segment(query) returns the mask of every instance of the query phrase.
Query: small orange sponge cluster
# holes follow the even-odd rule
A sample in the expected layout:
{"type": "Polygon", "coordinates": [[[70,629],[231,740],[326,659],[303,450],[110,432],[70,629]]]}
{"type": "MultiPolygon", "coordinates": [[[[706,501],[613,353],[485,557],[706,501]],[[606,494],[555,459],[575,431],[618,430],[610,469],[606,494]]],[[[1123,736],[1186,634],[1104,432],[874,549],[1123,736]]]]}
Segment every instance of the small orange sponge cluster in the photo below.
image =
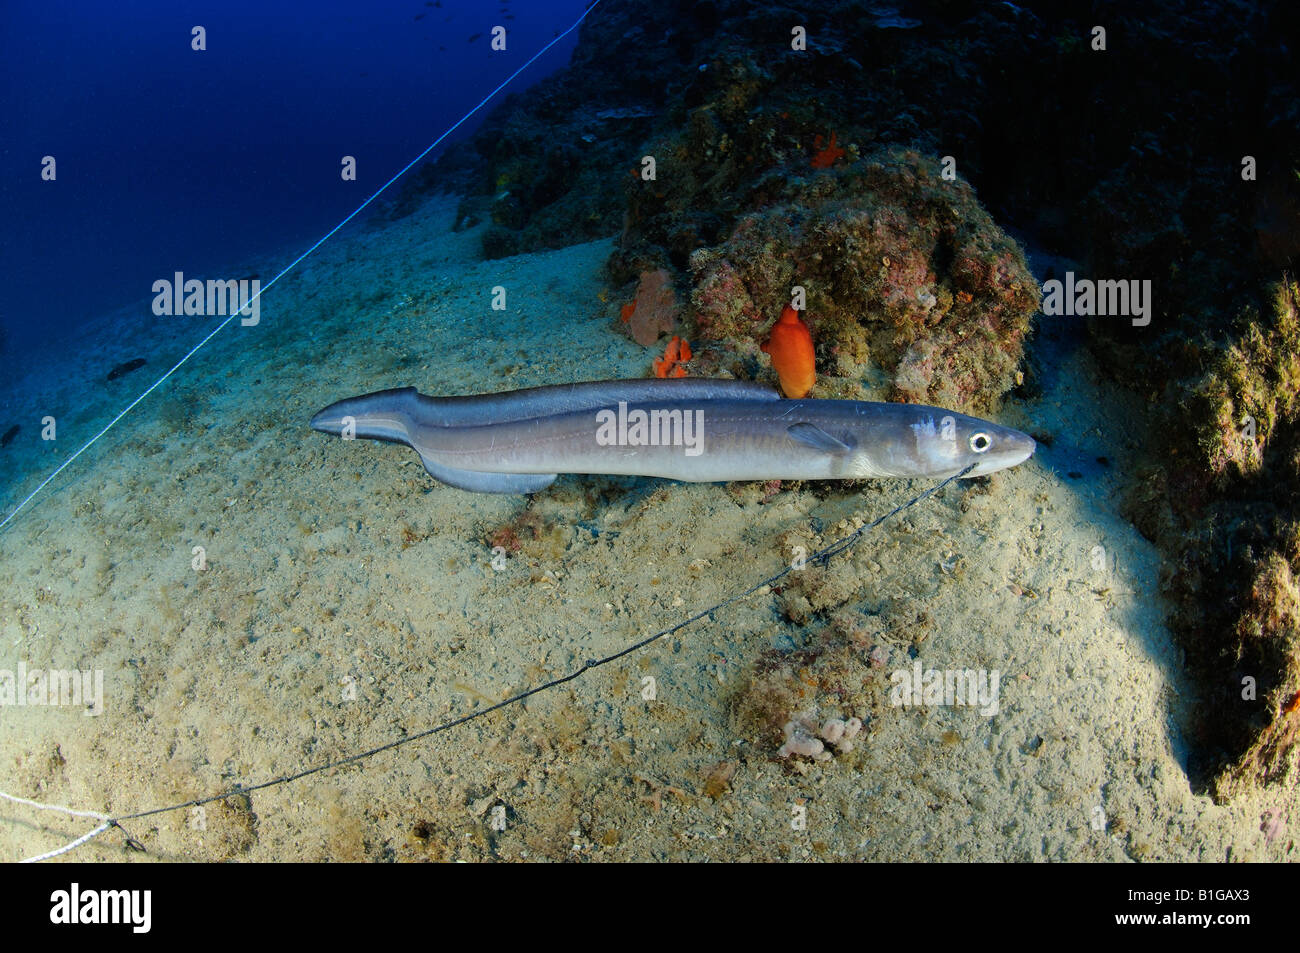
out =
{"type": "Polygon", "coordinates": [[[661,378],[673,377],[678,378],[687,376],[687,372],[682,363],[690,361],[693,355],[688,343],[677,336],[673,336],[666,347],[664,357],[653,361],[653,365],[656,377],[661,378]]]}
{"type": "Polygon", "coordinates": [[[812,157],[810,163],[813,168],[821,169],[829,168],[839,159],[846,155],[846,150],[838,146],[836,133],[832,131],[829,144],[824,146],[822,136],[816,135],[814,145],[817,150],[812,157]]]}

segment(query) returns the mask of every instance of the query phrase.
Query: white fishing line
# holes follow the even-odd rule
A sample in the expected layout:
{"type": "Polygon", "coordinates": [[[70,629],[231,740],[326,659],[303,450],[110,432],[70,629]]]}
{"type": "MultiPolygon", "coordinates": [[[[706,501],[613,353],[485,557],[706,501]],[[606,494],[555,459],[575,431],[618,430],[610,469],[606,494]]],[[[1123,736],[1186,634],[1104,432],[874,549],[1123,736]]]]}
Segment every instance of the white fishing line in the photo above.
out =
{"type": "MultiPolygon", "coordinates": [[[[244,305],[245,310],[259,299],[261,295],[327,241],[410,169],[422,160],[447,137],[497,95],[504,88],[545,53],[577,28],[602,0],[594,0],[570,27],[557,35],[439,136],[433,142],[327,233],[256,292],[244,305]]],[[[98,441],[133,409],[170,377],[236,317],[237,313],[232,313],[96,434],[60,465],[44,480],[0,522],[0,532],[48,485],[83,453],[98,441]]]]}
{"type": "Polygon", "coordinates": [[[114,825],[109,815],[94,811],[77,810],[57,805],[50,805],[19,797],[0,791],[0,798],[36,809],[61,813],[75,817],[93,818],[102,821],[97,827],[65,845],[35,856],[24,858],[19,863],[30,863],[41,862],[71,851],[99,835],[114,825]]]}

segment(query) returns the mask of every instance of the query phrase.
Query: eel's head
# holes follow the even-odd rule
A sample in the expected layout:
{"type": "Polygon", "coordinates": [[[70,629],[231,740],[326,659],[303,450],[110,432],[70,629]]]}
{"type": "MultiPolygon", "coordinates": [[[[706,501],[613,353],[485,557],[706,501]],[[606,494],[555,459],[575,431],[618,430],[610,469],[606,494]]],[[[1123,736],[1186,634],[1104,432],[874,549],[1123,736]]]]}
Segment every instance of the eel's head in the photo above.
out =
{"type": "Polygon", "coordinates": [[[976,468],[969,476],[975,476],[1015,466],[1028,460],[1036,450],[1036,441],[1026,434],[1014,429],[979,421],[985,425],[977,429],[973,429],[965,437],[965,446],[970,455],[966,462],[976,464],[976,468]]]}
{"type": "Polygon", "coordinates": [[[938,408],[917,408],[919,415],[909,425],[910,434],[891,455],[894,460],[902,460],[910,471],[899,475],[943,478],[960,472],[968,466],[974,466],[967,478],[994,472],[1023,463],[1035,452],[1036,442],[1026,434],[1001,425],[938,408]]]}

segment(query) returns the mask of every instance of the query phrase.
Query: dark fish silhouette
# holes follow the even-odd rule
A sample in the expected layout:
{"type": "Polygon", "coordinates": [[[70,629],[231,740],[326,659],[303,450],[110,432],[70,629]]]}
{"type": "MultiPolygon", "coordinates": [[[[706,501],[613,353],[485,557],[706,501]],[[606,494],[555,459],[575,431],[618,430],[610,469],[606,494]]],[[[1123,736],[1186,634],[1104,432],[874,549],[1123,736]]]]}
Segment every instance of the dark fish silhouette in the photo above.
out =
{"type": "Polygon", "coordinates": [[[145,365],[146,361],[142,358],[138,358],[122,363],[114,367],[109,373],[106,379],[111,382],[145,365]]]}
{"type": "Polygon", "coordinates": [[[426,14],[422,12],[414,16],[414,21],[418,21],[424,18],[426,14]]]}
{"type": "Polygon", "coordinates": [[[468,38],[467,42],[471,43],[473,42],[482,36],[481,32],[470,35],[472,36],[468,38]]]}
{"type": "Polygon", "coordinates": [[[0,447],[6,447],[12,442],[21,429],[20,425],[14,423],[0,438],[0,447]]]}

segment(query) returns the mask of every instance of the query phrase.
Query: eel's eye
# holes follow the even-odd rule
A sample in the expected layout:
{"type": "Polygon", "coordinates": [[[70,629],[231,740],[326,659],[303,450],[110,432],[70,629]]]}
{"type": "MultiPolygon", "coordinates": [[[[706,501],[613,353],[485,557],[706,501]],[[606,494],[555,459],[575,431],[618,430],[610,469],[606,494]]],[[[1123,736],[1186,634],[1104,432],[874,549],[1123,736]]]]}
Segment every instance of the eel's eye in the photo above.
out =
{"type": "Polygon", "coordinates": [[[972,451],[978,454],[986,452],[991,447],[991,441],[988,435],[983,432],[976,432],[969,438],[969,445],[972,451]]]}

